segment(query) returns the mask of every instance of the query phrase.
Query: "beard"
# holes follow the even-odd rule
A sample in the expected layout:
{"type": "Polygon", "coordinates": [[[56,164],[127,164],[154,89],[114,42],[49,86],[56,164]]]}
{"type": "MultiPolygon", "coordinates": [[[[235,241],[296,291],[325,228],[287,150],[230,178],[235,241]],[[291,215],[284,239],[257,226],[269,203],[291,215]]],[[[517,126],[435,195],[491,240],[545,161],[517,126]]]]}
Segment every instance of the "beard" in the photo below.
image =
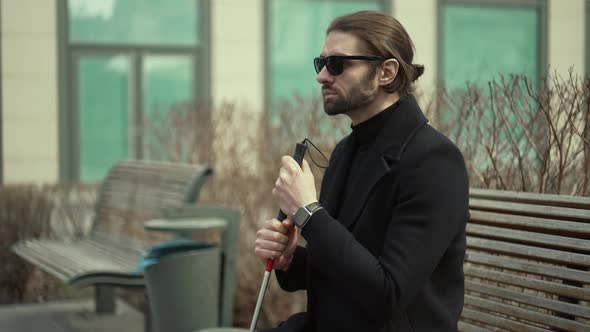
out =
{"type": "Polygon", "coordinates": [[[376,97],[377,86],[373,81],[374,77],[376,74],[376,68],[374,68],[359,82],[357,84],[350,86],[349,91],[350,92],[348,96],[339,93],[333,101],[329,102],[324,101],[324,110],[326,114],[331,116],[345,113],[353,110],[360,109],[374,101],[376,97]]]}

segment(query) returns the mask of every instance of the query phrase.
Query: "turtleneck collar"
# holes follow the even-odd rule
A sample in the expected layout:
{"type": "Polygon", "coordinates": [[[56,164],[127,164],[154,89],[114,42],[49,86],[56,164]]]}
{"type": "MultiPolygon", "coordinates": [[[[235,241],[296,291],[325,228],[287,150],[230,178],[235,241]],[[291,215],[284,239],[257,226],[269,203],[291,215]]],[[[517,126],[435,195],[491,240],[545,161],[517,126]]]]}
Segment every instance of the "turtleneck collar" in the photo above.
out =
{"type": "Polygon", "coordinates": [[[376,138],[383,127],[387,122],[393,112],[397,107],[406,97],[402,97],[393,104],[377,114],[363,122],[357,125],[351,127],[353,135],[355,138],[358,145],[361,146],[370,144],[375,141],[376,138]]]}

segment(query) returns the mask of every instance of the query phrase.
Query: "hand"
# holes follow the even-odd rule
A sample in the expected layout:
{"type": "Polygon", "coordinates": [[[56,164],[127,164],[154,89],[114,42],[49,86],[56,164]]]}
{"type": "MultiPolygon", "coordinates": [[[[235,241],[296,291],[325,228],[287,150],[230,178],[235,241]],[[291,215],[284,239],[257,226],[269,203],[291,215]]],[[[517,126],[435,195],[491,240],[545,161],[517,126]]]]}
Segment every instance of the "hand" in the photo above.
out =
{"type": "Polygon", "coordinates": [[[265,225],[256,233],[255,250],[256,256],[260,258],[266,263],[266,259],[274,259],[273,268],[280,270],[286,270],[289,266],[293,258],[293,255],[297,245],[298,235],[299,230],[295,226],[292,220],[288,219],[281,222],[276,219],[265,221],[265,225]]]}
{"type": "Polygon", "coordinates": [[[301,168],[292,157],[285,156],[281,158],[282,166],[279,172],[279,176],[272,192],[280,208],[287,216],[292,217],[299,208],[317,201],[317,197],[314,177],[306,160],[303,160],[301,168]]]}

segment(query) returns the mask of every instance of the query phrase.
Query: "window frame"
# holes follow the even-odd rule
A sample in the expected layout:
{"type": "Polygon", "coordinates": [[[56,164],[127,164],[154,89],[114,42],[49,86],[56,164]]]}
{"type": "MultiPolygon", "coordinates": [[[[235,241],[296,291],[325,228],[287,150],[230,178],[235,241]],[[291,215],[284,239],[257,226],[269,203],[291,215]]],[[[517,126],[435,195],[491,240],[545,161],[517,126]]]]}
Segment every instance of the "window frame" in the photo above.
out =
{"type": "Polygon", "coordinates": [[[131,62],[130,79],[130,97],[129,158],[142,158],[142,148],[141,135],[136,134],[143,107],[143,95],[141,78],[142,60],[146,55],[180,55],[189,56],[193,61],[193,83],[192,96],[210,103],[211,97],[211,90],[210,86],[211,78],[211,26],[210,22],[211,12],[211,0],[196,0],[196,16],[199,20],[199,24],[196,28],[201,44],[195,46],[175,45],[157,45],[136,43],[132,44],[99,43],[91,42],[69,42],[69,25],[68,0],[56,0],[57,23],[58,87],[59,141],[59,181],[80,181],[80,136],[79,113],[77,109],[78,102],[76,94],[78,90],[75,66],[79,55],[125,54],[129,56],[131,62]]]}
{"type": "MultiPolygon", "coordinates": [[[[270,92],[272,84],[271,79],[271,65],[270,60],[272,51],[271,47],[270,10],[271,2],[275,0],[264,0],[263,9],[263,19],[264,39],[263,37],[264,49],[263,61],[264,63],[264,82],[263,91],[264,104],[263,109],[266,115],[270,111],[272,102],[272,97],[270,92]]],[[[379,0],[375,2],[381,2],[383,8],[383,12],[391,14],[394,0],[379,0]]],[[[319,0],[323,2],[356,2],[359,0],[319,0]]],[[[313,70],[312,59],[310,59],[310,70],[313,70]]],[[[305,1],[312,2],[311,0],[303,0],[305,1]]],[[[317,33],[324,33],[323,31],[317,33]]]]}
{"type": "Polygon", "coordinates": [[[519,8],[534,9],[538,12],[537,21],[539,28],[537,39],[537,53],[539,57],[539,62],[537,68],[539,77],[542,77],[548,63],[548,7],[547,0],[437,0],[437,31],[436,35],[437,43],[436,47],[437,53],[436,74],[435,82],[438,87],[444,79],[443,74],[443,70],[444,58],[443,53],[444,29],[443,7],[447,5],[460,5],[472,7],[477,7],[498,8],[502,9],[511,8],[519,8]]]}

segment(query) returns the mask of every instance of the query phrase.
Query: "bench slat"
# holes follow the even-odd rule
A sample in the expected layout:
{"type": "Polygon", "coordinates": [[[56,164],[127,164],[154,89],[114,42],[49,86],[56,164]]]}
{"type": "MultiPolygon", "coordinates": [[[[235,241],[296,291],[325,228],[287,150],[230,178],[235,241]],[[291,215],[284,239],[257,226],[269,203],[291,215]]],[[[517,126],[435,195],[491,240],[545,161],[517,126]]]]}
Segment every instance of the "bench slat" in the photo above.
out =
{"type": "Polygon", "coordinates": [[[69,279],[73,275],[73,271],[70,271],[66,266],[60,266],[56,265],[54,261],[43,256],[37,255],[35,251],[28,247],[26,242],[21,242],[11,248],[18,255],[35,266],[39,267],[40,269],[49,273],[54,276],[60,280],[65,281],[69,279]]]}
{"type": "Polygon", "coordinates": [[[465,295],[465,304],[483,309],[483,310],[495,312],[506,315],[549,326],[563,329],[574,332],[587,332],[588,326],[575,321],[561,318],[529,310],[515,306],[513,306],[469,295],[465,295]]]}
{"type": "Polygon", "coordinates": [[[466,290],[472,291],[490,296],[501,298],[506,300],[513,301],[553,311],[585,318],[590,320],[590,307],[586,306],[578,305],[565,302],[523,293],[504,288],[482,283],[467,279],[465,282],[466,290]]]}
{"type": "Polygon", "coordinates": [[[464,317],[469,319],[494,326],[499,327],[506,329],[510,331],[533,332],[550,332],[550,330],[537,327],[529,325],[509,319],[494,315],[494,317],[488,313],[481,312],[467,308],[464,308],[462,313],[464,317]]]}
{"type": "Polygon", "coordinates": [[[98,244],[95,242],[85,240],[79,242],[77,247],[81,254],[90,259],[108,259],[114,264],[127,267],[132,267],[136,266],[139,260],[140,253],[123,252],[119,250],[114,250],[114,249],[102,244],[98,244]]]}
{"type": "Polygon", "coordinates": [[[96,208],[95,227],[109,220],[116,218],[127,223],[135,221],[144,221],[149,218],[159,217],[163,208],[177,207],[196,201],[200,189],[212,172],[207,165],[194,165],[175,163],[138,160],[128,160],[117,163],[110,171],[102,186],[96,208]]]}
{"type": "Polygon", "coordinates": [[[482,327],[470,324],[463,321],[459,321],[458,326],[458,331],[461,332],[493,332],[492,330],[486,329],[482,327]]]}
{"type": "Polygon", "coordinates": [[[556,219],[541,218],[526,216],[519,216],[507,214],[475,210],[470,210],[470,223],[488,223],[511,229],[515,228],[522,229],[532,229],[554,234],[559,234],[573,236],[590,238],[590,223],[584,223],[567,221],[556,219]]]}
{"type": "Polygon", "coordinates": [[[504,201],[495,201],[482,199],[472,198],[469,202],[470,209],[475,210],[479,210],[499,212],[503,212],[511,214],[517,214],[530,216],[545,217],[575,221],[586,222],[590,221],[590,215],[587,210],[571,208],[550,206],[537,205],[521,203],[515,203],[504,201]]]}
{"type": "Polygon", "coordinates": [[[467,264],[464,268],[465,275],[480,278],[486,280],[494,281],[509,285],[518,286],[530,289],[541,291],[545,293],[558,295],[590,301],[590,289],[580,288],[552,282],[535,279],[529,277],[516,275],[509,273],[480,268],[468,265],[467,264]]]}
{"type": "Polygon", "coordinates": [[[470,197],[475,198],[489,199],[503,201],[534,204],[552,206],[578,208],[588,210],[590,210],[590,198],[585,197],[562,195],[533,193],[509,191],[498,190],[490,189],[470,188],[470,197]]]}
{"type": "Polygon", "coordinates": [[[38,245],[39,250],[45,250],[47,254],[60,259],[61,260],[68,260],[71,262],[71,266],[76,269],[76,274],[84,273],[84,271],[93,270],[110,270],[119,268],[119,265],[112,261],[99,260],[95,255],[89,256],[83,256],[82,252],[77,244],[64,246],[54,242],[50,247],[47,243],[41,243],[37,242],[34,244],[38,245]]]}
{"type": "Polygon", "coordinates": [[[126,237],[119,234],[108,233],[104,231],[99,227],[87,238],[90,240],[102,244],[115,247],[124,251],[140,252],[144,251],[146,247],[145,243],[133,238],[126,237]]]}
{"type": "Polygon", "coordinates": [[[70,257],[63,257],[57,256],[49,249],[46,247],[50,247],[50,243],[44,243],[44,245],[39,245],[38,241],[28,241],[26,244],[27,249],[27,253],[30,257],[34,257],[45,262],[46,265],[55,265],[61,269],[66,277],[69,278],[79,273],[81,269],[80,268],[76,260],[74,260],[70,257]]]}
{"type": "Polygon", "coordinates": [[[75,273],[79,274],[91,271],[99,271],[101,270],[115,272],[122,272],[131,270],[135,265],[125,260],[115,259],[113,255],[106,255],[96,251],[84,250],[79,242],[64,243],[55,241],[30,241],[29,246],[38,250],[38,254],[45,255],[56,260],[62,260],[61,266],[67,263],[75,273]]]}
{"type": "Polygon", "coordinates": [[[511,270],[524,272],[537,275],[558,278],[563,280],[567,280],[590,284],[590,273],[560,266],[556,266],[528,261],[520,260],[510,257],[486,254],[469,250],[468,252],[466,261],[473,263],[511,270]]]}
{"type": "Polygon", "coordinates": [[[93,252],[99,253],[103,256],[114,257],[112,258],[124,264],[129,265],[129,261],[132,264],[136,264],[138,261],[138,257],[140,257],[143,251],[136,251],[130,248],[126,251],[123,251],[122,248],[110,246],[109,244],[101,243],[95,241],[90,239],[86,239],[80,242],[80,246],[83,250],[93,252]]]}
{"type": "Polygon", "coordinates": [[[38,241],[30,241],[24,242],[15,247],[15,251],[21,256],[50,273],[56,275],[62,280],[68,282],[73,278],[78,277],[82,275],[100,272],[119,273],[128,274],[134,269],[137,264],[138,260],[126,260],[117,256],[117,251],[110,254],[90,249],[84,246],[86,243],[82,241],[67,243],[49,240],[40,240],[38,241]]]}
{"type": "Polygon", "coordinates": [[[506,241],[506,240],[515,241],[522,244],[532,244],[548,248],[563,249],[568,249],[580,252],[590,253],[590,241],[583,239],[573,238],[555,235],[550,235],[539,233],[498,227],[473,224],[467,224],[467,231],[468,235],[484,236],[489,238],[493,238],[506,241]]]}
{"type": "Polygon", "coordinates": [[[579,197],[470,188],[470,217],[467,227],[467,253],[464,266],[466,291],[464,311],[461,318],[464,323],[491,329],[518,331],[556,329],[560,331],[590,331],[590,201],[590,197],[579,197]]]}
{"type": "Polygon", "coordinates": [[[506,254],[521,257],[533,258],[538,260],[558,263],[563,264],[580,266],[586,268],[590,267],[590,256],[586,255],[562,251],[551,249],[539,248],[518,244],[501,241],[478,238],[471,236],[467,236],[467,244],[468,248],[478,249],[484,251],[506,254]]]}

